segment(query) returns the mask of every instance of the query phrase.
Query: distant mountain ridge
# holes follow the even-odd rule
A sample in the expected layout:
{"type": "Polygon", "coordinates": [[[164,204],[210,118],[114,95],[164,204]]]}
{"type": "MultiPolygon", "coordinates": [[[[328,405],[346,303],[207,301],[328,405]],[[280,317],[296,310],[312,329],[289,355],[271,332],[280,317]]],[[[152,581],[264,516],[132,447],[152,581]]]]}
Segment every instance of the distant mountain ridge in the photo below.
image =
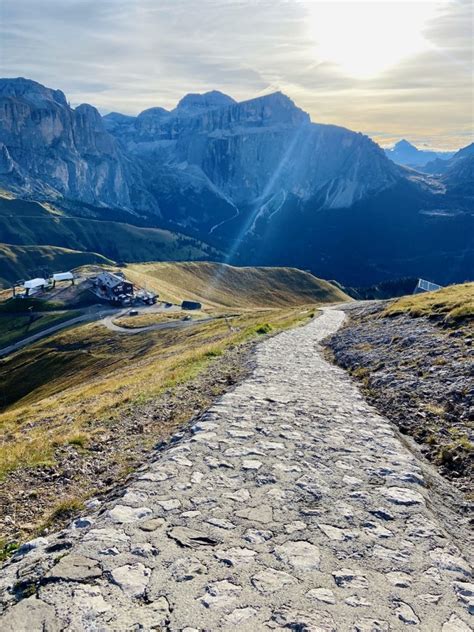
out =
{"type": "Polygon", "coordinates": [[[456,152],[450,151],[445,151],[421,150],[407,140],[403,139],[395,144],[392,148],[386,148],[385,152],[388,157],[397,164],[415,168],[421,168],[433,161],[445,161],[450,159],[456,152]]]}
{"type": "Polygon", "coordinates": [[[0,79],[0,187],[33,199],[57,199],[74,213],[74,202],[93,206],[91,217],[120,211],[127,222],[170,229],[208,243],[226,253],[229,263],[298,266],[355,287],[396,277],[420,275],[441,283],[466,279],[474,250],[472,239],[473,204],[470,196],[468,163],[445,161],[454,169],[442,177],[425,175],[394,163],[379,146],[363,134],[340,127],[315,123],[281,91],[240,102],[218,91],[185,95],[171,111],[157,105],[133,117],[114,112],[103,117],[89,104],[71,108],[63,93],[25,79],[0,79]]]}
{"type": "Polygon", "coordinates": [[[167,167],[172,166],[186,184],[189,178],[198,177],[211,188],[215,188],[225,198],[235,205],[257,202],[282,188],[287,192],[306,199],[321,194],[321,207],[335,208],[348,206],[372,192],[388,187],[400,177],[398,170],[384,158],[383,152],[367,137],[336,126],[312,124],[309,115],[296,106],[288,97],[279,92],[238,103],[221,93],[212,92],[201,95],[186,95],[170,113],[158,107],[146,110],[134,118],[122,118],[116,114],[104,116],[106,128],[122,145],[128,153],[167,167]]]}
{"type": "Polygon", "coordinates": [[[474,143],[471,143],[470,145],[461,149],[447,162],[442,181],[453,191],[460,195],[468,196],[472,201],[473,209],[474,207],[474,143]]]}

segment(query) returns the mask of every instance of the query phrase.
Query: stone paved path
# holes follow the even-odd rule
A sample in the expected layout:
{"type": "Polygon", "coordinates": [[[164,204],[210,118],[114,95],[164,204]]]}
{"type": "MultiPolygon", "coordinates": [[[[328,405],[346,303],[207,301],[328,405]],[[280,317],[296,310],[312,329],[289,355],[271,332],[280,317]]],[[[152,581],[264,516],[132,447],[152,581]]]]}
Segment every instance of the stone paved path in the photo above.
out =
{"type": "Polygon", "coordinates": [[[467,562],[432,510],[422,471],[388,423],[366,404],[346,373],[323,360],[317,343],[340,326],[344,314],[330,309],[309,325],[269,339],[258,347],[255,374],[220,400],[184,437],[156,455],[156,460],[142,469],[122,497],[94,509],[67,530],[24,547],[3,570],[0,582],[0,602],[7,606],[0,620],[2,632],[146,630],[195,631],[236,630],[351,631],[368,632],[409,629],[449,632],[468,632],[474,587],[467,562]],[[14,592],[25,597],[14,605],[14,592]]]}

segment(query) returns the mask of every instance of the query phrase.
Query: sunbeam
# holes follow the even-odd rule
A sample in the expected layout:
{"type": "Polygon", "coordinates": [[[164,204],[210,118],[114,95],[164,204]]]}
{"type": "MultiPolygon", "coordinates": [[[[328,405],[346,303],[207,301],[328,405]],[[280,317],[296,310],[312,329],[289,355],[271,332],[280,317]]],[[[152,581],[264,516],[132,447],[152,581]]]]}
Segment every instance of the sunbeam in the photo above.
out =
{"type": "MultiPolygon", "coordinates": [[[[307,140],[309,136],[310,126],[305,120],[295,130],[292,138],[281,158],[276,168],[270,177],[261,194],[256,198],[251,206],[253,207],[234,239],[232,245],[228,251],[223,261],[224,264],[230,264],[237,253],[247,234],[255,224],[261,212],[270,196],[275,194],[275,189],[278,184],[279,180],[287,168],[291,168],[295,163],[303,155],[302,146],[307,140]]],[[[219,269],[209,286],[209,291],[217,287],[223,274],[223,270],[219,269]]]]}

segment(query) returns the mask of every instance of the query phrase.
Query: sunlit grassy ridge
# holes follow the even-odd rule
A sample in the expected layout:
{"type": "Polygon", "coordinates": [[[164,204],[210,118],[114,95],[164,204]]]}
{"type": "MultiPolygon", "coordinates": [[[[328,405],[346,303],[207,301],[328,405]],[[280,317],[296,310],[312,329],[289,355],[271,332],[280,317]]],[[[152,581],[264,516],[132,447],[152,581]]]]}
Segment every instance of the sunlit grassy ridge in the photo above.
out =
{"type": "Polygon", "coordinates": [[[474,283],[463,284],[450,286],[437,291],[404,297],[396,301],[386,308],[383,315],[388,316],[392,316],[407,313],[414,317],[423,317],[436,318],[442,320],[447,323],[454,323],[466,320],[470,320],[474,319],[474,283]]]}
{"type": "Polygon", "coordinates": [[[119,222],[112,210],[101,217],[78,217],[49,204],[13,198],[0,191],[0,288],[21,277],[34,275],[40,268],[48,268],[52,271],[96,262],[101,263],[130,261],[207,259],[211,257],[218,258],[220,254],[217,250],[195,239],[168,230],[134,225],[127,222],[127,218],[121,217],[119,222]]]}
{"type": "Polygon", "coordinates": [[[135,264],[129,265],[126,270],[126,275],[139,285],[143,285],[158,292],[161,298],[173,302],[179,302],[184,299],[198,301],[209,307],[247,309],[284,307],[323,302],[337,302],[349,299],[342,291],[328,282],[317,278],[310,274],[294,268],[236,267],[216,263],[190,262],[176,263],[172,262],[135,264]]]}
{"type": "Polygon", "coordinates": [[[113,261],[96,253],[84,252],[53,246],[32,246],[4,244],[0,243],[0,286],[8,287],[12,281],[28,278],[33,271],[38,271],[42,269],[53,271],[67,271],[88,264],[112,264],[113,261]]]}

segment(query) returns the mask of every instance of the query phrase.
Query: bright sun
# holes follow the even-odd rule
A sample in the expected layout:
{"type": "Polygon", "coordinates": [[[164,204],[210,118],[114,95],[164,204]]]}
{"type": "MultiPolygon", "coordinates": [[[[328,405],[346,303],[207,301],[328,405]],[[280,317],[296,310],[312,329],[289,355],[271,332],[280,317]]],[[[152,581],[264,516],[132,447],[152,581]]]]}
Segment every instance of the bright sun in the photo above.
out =
{"type": "Polygon", "coordinates": [[[315,54],[318,60],[336,64],[344,74],[360,79],[371,78],[394,66],[403,59],[430,48],[430,44],[424,36],[423,31],[426,24],[436,13],[441,3],[424,0],[374,0],[370,1],[348,0],[334,0],[330,2],[311,2],[308,18],[308,25],[316,45],[315,54]]]}

